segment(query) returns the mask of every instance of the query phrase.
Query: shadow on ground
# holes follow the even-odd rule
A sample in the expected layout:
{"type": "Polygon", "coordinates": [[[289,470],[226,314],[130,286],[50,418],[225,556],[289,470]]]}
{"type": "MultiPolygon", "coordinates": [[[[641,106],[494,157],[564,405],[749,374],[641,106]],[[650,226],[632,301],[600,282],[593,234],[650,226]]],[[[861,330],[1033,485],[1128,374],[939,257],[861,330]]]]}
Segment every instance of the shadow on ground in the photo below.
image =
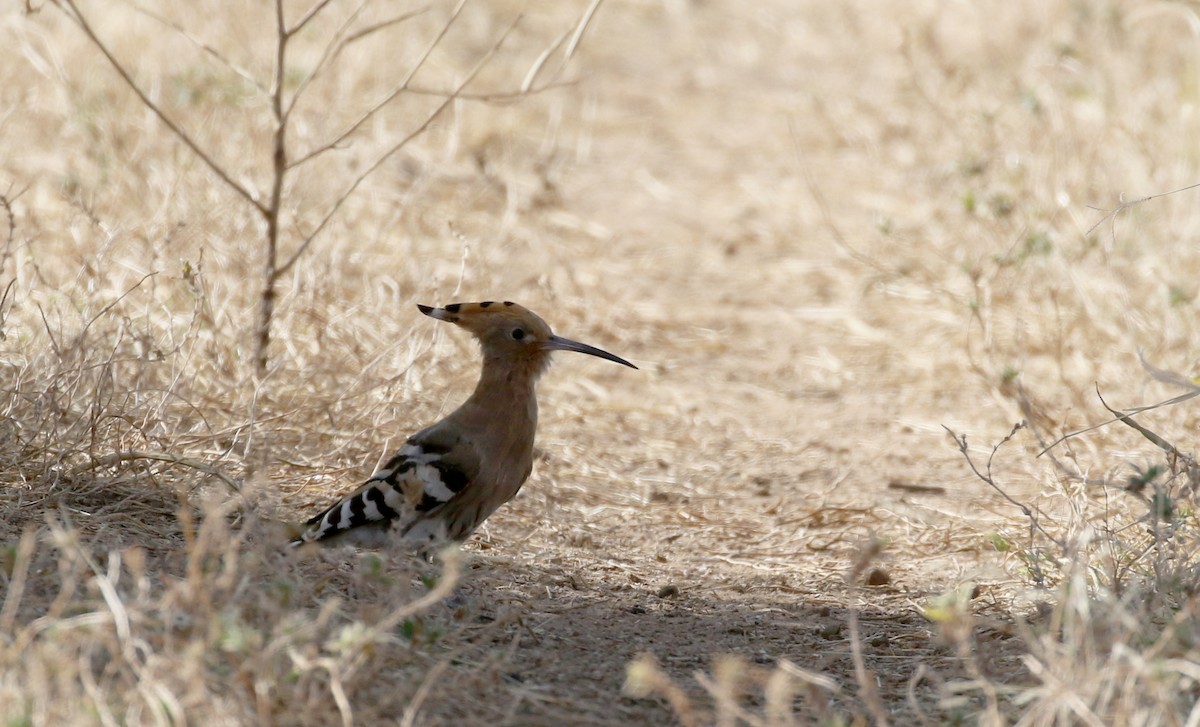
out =
{"type": "MultiPolygon", "coordinates": [[[[781,659],[830,678],[838,685],[836,692],[822,692],[828,703],[801,686],[792,706],[803,723],[834,714],[852,721],[863,714],[864,700],[855,675],[849,608],[826,606],[823,594],[757,592],[751,597],[732,599],[694,594],[627,591],[618,593],[590,590],[552,570],[491,572],[482,564],[467,579],[469,609],[464,621],[506,621],[483,652],[507,654],[497,683],[482,686],[478,704],[429,704],[433,715],[445,710],[477,720],[485,714],[497,724],[544,725],[581,724],[671,724],[675,717],[664,698],[636,699],[622,694],[627,665],[644,653],[652,654],[702,715],[714,704],[697,679],[699,673],[711,678],[714,656],[737,655],[746,665],[742,706],[754,714],[763,714],[765,678],[781,659]]],[[[967,676],[961,659],[937,637],[937,627],[914,609],[898,612],[871,605],[868,590],[858,616],[863,663],[896,724],[919,723],[924,717],[938,722],[979,705],[973,697],[946,711],[944,683],[967,676]]],[[[984,629],[974,634],[975,661],[986,671],[1012,672],[1018,666],[1019,640],[998,630],[984,629]]]]}

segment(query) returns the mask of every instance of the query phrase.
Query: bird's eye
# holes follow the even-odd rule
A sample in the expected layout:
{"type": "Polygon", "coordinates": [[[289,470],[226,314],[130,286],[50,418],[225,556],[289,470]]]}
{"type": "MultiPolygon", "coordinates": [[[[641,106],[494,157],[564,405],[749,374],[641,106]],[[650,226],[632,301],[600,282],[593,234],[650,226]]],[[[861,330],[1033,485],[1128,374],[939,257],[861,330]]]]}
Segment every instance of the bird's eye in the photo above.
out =
{"type": "Polygon", "coordinates": [[[522,340],[526,335],[524,330],[520,328],[515,328],[511,333],[511,337],[515,340],[522,340]]]}

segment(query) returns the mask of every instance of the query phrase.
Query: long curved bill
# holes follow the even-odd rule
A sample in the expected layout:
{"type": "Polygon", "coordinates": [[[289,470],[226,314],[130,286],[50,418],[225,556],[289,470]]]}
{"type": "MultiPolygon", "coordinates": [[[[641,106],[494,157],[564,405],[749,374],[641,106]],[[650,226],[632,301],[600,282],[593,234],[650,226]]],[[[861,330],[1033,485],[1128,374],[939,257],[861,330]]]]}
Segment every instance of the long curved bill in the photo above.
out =
{"type": "Polygon", "coordinates": [[[637,366],[613,354],[590,345],[564,338],[553,334],[542,346],[543,350],[552,350],[573,351],[599,357],[637,370],[637,366]]]}

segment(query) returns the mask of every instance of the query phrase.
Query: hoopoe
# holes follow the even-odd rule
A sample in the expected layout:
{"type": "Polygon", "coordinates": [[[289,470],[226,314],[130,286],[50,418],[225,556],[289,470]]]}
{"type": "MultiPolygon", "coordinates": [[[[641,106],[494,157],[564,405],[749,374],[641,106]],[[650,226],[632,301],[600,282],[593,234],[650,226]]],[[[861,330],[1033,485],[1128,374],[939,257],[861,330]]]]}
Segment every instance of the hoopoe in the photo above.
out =
{"type": "Polygon", "coordinates": [[[593,355],[636,369],[632,363],[598,348],[554,335],[548,325],[538,316],[514,302],[457,303],[438,308],[418,304],[419,311],[433,318],[455,324],[473,333],[482,347],[482,375],[472,395],[446,418],[410,437],[394,456],[355,491],[308,521],[307,528],[292,544],[334,540],[370,547],[378,547],[396,539],[420,547],[440,540],[461,541],[469,537],[484,520],[516,494],[531,473],[538,411],[535,388],[537,379],[548,368],[552,351],[573,351],[593,355]]]}

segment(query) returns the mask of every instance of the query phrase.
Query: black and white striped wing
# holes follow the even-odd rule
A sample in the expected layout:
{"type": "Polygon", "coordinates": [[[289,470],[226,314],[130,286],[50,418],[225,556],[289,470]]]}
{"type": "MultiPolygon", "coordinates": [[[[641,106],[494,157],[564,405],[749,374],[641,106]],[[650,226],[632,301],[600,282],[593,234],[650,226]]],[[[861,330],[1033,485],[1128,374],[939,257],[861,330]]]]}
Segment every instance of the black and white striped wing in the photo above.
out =
{"type": "Polygon", "coordinates": [[[308,521],[306,530],[293,544],[346,538],[362,545],[382,546],[392,537],[389,530],[404,536],[418,523],[436,517],[437,511],[466,488],[478,471],[478,458],[473,448],[460,441],[449,447],[433,439],[425,441],[424,432],[413,437],[380,469],[355,491],[308,521]]]}

